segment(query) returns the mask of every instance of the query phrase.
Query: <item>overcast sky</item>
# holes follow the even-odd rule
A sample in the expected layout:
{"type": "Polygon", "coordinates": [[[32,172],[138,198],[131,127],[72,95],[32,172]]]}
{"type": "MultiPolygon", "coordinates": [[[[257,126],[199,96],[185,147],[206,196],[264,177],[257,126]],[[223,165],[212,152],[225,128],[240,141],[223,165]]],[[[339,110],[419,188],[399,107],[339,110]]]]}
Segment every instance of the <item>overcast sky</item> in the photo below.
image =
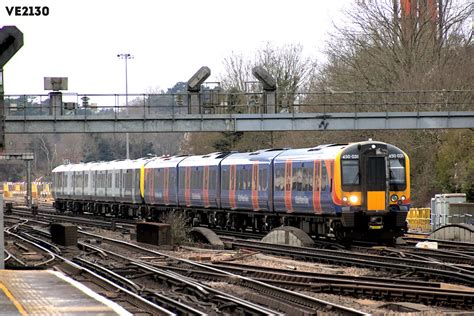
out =
{"type": "Polygon", "coordinates": [[[78,0],[5,0],[0,7],[0,27],[7,25],[16,25],[24,33],[24,45],[4,68],[5,94],[44,94],[43,77],[69,77],[69,92],[86,93],[125,93],[125,61],[117,58],[118,53],[131,53],[135,58],[128,61],[128,93],[139,93],[158,88],[166,90],[178,81],[186,81],[203,65],[210,67],[213,75],[207,81],[217,81],[223,69],[222,60],[233,51],[246,53],[251,56],[268,41],[278,44],[301,43],[307,55],[318,56],[332,27],[332,22],[341,19],[341,8],[348,5],[348,0],[317,1],[313,0],[165,0],[136,0],[132,1],[78,0]],[[29,5],[48,6],[49,16],[9,16],[5,7],[29,5]]]}

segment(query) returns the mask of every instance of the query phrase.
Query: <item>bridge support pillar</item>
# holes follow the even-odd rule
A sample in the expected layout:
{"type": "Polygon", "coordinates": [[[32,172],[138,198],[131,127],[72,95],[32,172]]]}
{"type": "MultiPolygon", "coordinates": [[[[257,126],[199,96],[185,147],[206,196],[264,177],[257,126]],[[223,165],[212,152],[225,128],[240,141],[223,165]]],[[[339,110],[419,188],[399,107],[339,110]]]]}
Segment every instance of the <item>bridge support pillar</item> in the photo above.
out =
{"type": "Polygon", "coordinates": [[[199,93],[189,92],[188,95],[188,114],[200,114],[201,112],[200,94],[199,93]]]}
{"type": "Polygon", "coordinates": [[[272,114],[276,113],[276,92],[274,91],[264,91],[264,113],[272,114]]]}
{"type": "Polygon", "coordinates": [[[63,115],[62,95],[62,94],[63,93],[54,91],[49,93],[50,99],[50,114],[55,116],[55,117],[63,115]]]}

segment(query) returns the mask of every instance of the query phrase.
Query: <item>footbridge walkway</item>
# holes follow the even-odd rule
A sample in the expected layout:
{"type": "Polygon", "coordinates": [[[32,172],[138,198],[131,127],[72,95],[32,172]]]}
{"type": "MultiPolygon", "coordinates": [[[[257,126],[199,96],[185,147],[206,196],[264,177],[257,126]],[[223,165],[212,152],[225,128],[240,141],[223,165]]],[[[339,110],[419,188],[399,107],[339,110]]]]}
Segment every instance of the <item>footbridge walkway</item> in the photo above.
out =
{"type": "Polygon", "coordinates": [[[474,128],[474,90],[452,91],[395,91],[359,92],[279,93],[268,91],[245,93],[225,93],[218,89],[203,89],[198,92],[177,94],[76,94],[53,92],[43,95],[5,95],[4,106],[4,118],[5,134],[68,133],[122,133],[191,132],[254,131],[356,130],[385,129],[433,129],[474,128]]]}

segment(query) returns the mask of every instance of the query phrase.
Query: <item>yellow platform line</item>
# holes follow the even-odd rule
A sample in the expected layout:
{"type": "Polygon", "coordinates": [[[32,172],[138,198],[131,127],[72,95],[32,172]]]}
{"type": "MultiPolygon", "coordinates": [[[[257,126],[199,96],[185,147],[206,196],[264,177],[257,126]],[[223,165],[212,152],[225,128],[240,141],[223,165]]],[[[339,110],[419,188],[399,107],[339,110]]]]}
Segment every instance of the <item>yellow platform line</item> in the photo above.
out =
{"type": "Polygon", "coordinates": [[[23,316],[27,316],[28,314],[25,310],[21,304],[13,295],[5,285],[0,282],[0,288],[8,298],[14,305],[17,309],[19,313],[23,316]]]}

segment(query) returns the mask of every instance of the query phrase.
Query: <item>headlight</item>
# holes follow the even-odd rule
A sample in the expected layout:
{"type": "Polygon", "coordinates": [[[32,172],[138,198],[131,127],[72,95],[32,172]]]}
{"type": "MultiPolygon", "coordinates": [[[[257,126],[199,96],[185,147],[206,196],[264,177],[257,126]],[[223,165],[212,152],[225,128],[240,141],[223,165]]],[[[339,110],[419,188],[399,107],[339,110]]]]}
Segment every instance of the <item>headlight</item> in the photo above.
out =
{"type": "Polygon", "coordinates": [[[343,202],[347,202],[348,200],[348,199],[345,195],[342,199],[343,202]]]}
{"type": "Polygon", "coordinates": [[[355,195],[351,195],[349,199],[352,204],[354,204],[358,202],[358,197],[355,195]]]}
{"type": "Polygon", "coordinates": [[[400,198],[403,202],[406,198],[403,194],[400,198]]]}
{"type": "Polygon", "coordinates": [[[391,195],[390,199],[392,202],[396,202],[398,200],[398,196],[396,194],[392,194],[394,195],[391,195]]]}

